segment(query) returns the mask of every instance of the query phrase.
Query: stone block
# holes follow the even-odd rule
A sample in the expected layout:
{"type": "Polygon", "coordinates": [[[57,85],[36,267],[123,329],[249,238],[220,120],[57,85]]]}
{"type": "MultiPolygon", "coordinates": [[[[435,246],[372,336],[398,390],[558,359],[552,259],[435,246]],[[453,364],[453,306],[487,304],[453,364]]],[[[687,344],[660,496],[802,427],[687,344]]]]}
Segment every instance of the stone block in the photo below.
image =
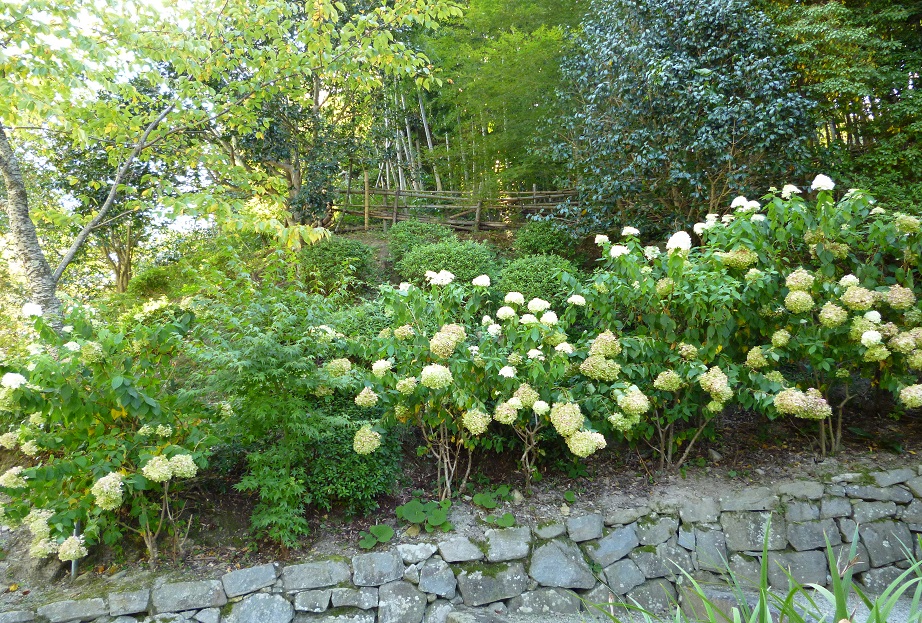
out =
{"type": "Polygon", "coordinates": [[[647,579],[666,577],[673,581],[683,575],[682,571],[690,573],[693,569],[691,558],[685,550],[679,547],[673,542],[667,542],[659,545],[654,548],[647,547],[636,549],[629,555],[647,579]]]}
{"type": "Polygon", "coordinates": [[[376,615],[374,611],[348,608],[344,608],[336,612],[314,613],[297,613],[294,618],[293,623],[376,623],[376,615]]]}
{"type": "Polygon", "coordinates": [[[466,537],[459,536],[438,543],[439,553],[445,561],[450,563],[457,562],[463,562],[478,561],[484,559],[484,554],[479,547],[466,537]]]}
{"type": "Polygon", "coordinates": [[[820,518],[820,509],[818,505],[807,501],[791,501],[787,503],[785,510],[785,520],[788,522],[799,522],[817,520],[820,518]]]}
{"type": "Polygon", "coordinates": [[[108,594],[109,616],[118,616],[145,613],[148,611],[150,603],[150,589],[142,589],[134,591],[114,592],[108,594]]]}
{"type": "Polygon", "coordinates": [[[390,551],[355,555],[352,559],[353,575],[353,583],[357,586],[378,586],[401,579],[404,574],[405,569],[401,555],[395,549],[390,551]]]}
{"type": "Polygon", "coordinates": [[[385,584],[379,588],[378,623],[421,623],[426,610],[427,600],[425,594],[408,582],[396,581],[385,584]]]}
{"type": "Polygon", "coordinates": [[[867,523],[896,515],[897,508],[895,502],[880,502],[858,501],[853,506],[853,512],[852,516],[855,521],[860,524],[867,523]]]}
{"type": "Polygon", "coordinates": [[[786,527],[783,518],[768,512],[724,512],[721,517],[721,524],[724,530],[727,548],[732,551],[762,551],[766,533],[768,529],[768,550],[782,550],[787,546],[786,527]]]}
{"type": "Polygon", "coordinates": [[[605,517],[604,521],[607,526],[627,525],[643,517],[647,516],[651,512],[649,506],[636,507],[610,510],[605,517]]]}
{"type": "Polygon", "coordinates": [[[760,583],[761,565],[760,559],[746,554],[738,553],[730,554],[729,565],[730,569],[743,588],[757,589],[760,583]]]}
{"type": "Polygon", "coordinates": [[[639,543],[634,526],[627,526],[616,529],[595,543],[586,545],[586,550],[590,558],[602,567],[606,567],[618,560],[625,557],[630,551],[639,545],[639,543]]]}
{"type": "Polygon", "coordinates": [[[788,576],[783,570],[788,571],[795,581],[802,585],[810,583],[825,585],[828,572],[828,564],[825,555],[819,551],[806,551],[802,552],[769,552],[768,574],[770,586],[783,590],[788,588],[789,584],[788,576]]]}
{"type": "Polygon", "coordinates": [[[414,584],[418,584],[419,580],[420,573],[418,564],[413,564],[406,567],[403,574],[403,580],[414,584]]]}
{"type": "Polygon", "coordinates": [[[427,543],[421,543],[417,544],[401,544],[396,546],[397,551],[401,556],[404,563],[409,565],[425,561],[429,559],[438,550],[435,545],[427,543]]]}
{"type": "Polygon", "coordinates": [[[576,542],[580,542],[597,539],[602,536],[603,520],[601,514],[589,514],[576,517],[572,517],[567,520],[567,529],[570,539],[576,542]]]}
{"type": "Polygon", "coordinates": [[[778,496],[774,495],[770,489],[766,487],[752,487],[738,492],[734,492],[721,496],[719,500],[723,511],[759,511],[770,510],[776,508],[779,501],[778,496]]]}
{"type": "Polygon", "coordinates": [[[912,493],[907,489],[901,486],[894,486],[889,489],[892,502],[893,501],[902,504],[907,504],[913,501],[914,497],[912,493]]]}
{"type": "Polygon", "coordinates": [[[354,588],[335,588],[331,589],[331,603],[333,608],[346,607],[354,607],[365,610],[376,608],[378,605],[378,587],[363,587],[358,589],[354,588]]]}
{"type": "Polygon", "coordinates": [[[503,529],[491,529],[486,531],[485,535],[487,542],[487,561],[492,562],[502,562],[526,558],[529,552],[531,541],[531,534],[528,527],[512,527],[503,529]]]}
{"type": "Polygon", "coordinates": [[[868,592],[874,595],[878,595],[885,591],[904,571],[894,566],[886,566],[881,568],[871,569],[861,574],[858,578],[868,592]]]}
{"type": "Polygon", "coordinates": [[[878,487],[889,487],[906,482],[912,479],[916,476],[915,470],[908,468],[902,468],[884,471],[872,472],[870,475],[878,487]]]}
{"type": "Polygon", "coordinates": [[[677,603],[677,594],[673,584],[664,579],[654,579],[646,582],[635,588],[627,594],[627,603],[635,602],[648,611],[654,613],[664,613],[672,610],[677,603]]]}
{"type": "Polygon", "coordinates": [[[863,485],[847,485],[845,488],[845,493],[847,497],[855,499],[861,499],[871,501],[892,501],[890,490],[885,488],[863,485]]]}
{"type": "Polygon", "coordinates": [[[842,543],[838,527],[833,519],[824,519],[826,520],[795,523],[787,523],[787,538],[793,548],[798,551],[803,551],[811,549],[825,549],[827,542],[832,546],[842,543]]]}
{"type": "Polygon", "coordinates": [[[695,550],[695,535],[694,528],[690,525],[682,524],[679,528],[677,541],[678,545],[690,551],[695,550]]]}
{"type": "MultiPolygon", "coordinates": [[[[192,620],[197,621],[200,623],[220,623],[221,617],[221,611],[217,608],[208,608],[199,611],[193,615],[192,620]]],[[[120,623],[117,619],[111,623],[120,623]]]]}
{"type": "Polygon", "coordinates": [[[450,600],[455,596],[457,583],[453,571],[447,563],[439,559],[431,559],[423,563],[420,569],[419,589],[424,592],[434,594],[450,600]]]}
{"type": "Polygon", "coordinates": [[[349,581],[351,577],[349,566],[345,562],[328,560],[301,564],[283,567],[281,578],[284,590],[288,592],[332,586],[349,581]]]}
{"type": "Polygon", "coordinates": [[[603,572],[607,582],[608,588],[616,595],[624,595],[647,580],[646,577],[633,560],[629,559],[623,559],[605,568],[603,572]]]}
{"type": "Polygon", "coordinates": [[[508,605],[508,611],[513,614],[526,615],[577,614],[580,610],[581,600],[572,593],[558,588],[540,588],[534,591],[529,591],[511,599],[508,605]]]}
{"type": "Polygon", "coordinates": [[[903,508],[900,514],[900,518],[903,522],[917,524],[922,524],[922,500],[915,500],[907,506],[903,508]]]}
{"type": "Polygon", "coordinates": [[[316,589],[303,591],[296,593],[294,599],[294,610],[301,612],[324,612],[329,608],[331,599],[331,589],[316,589]]]}
{"type": "Polygon", "coordinates": [[[918,476],[906,482],[906,485],[911,492],[918,498],[922,498],[922,476],[918,476]]]}
{"type": "Polygon", "coordinates": [[[657,545],[666,541],[675,536],[678,528],[678,518],[666,516],[657,518],[647,518],[641,521],[636,524],[637,537],[641,545],[657,545]]]}
{"type": "Polygon", "coordinates": [[[175,612],[222,606],[228,602],[220,579],[199,581],[172,583],[166,584],[154,589],[152,593],[152,613],[175,612]]]}
{"type": "Polygon", "coordinates": [[[528,585],[528,576],[525,572],[524,566],[520,563],[496,563],[487,565],[474,563],[475,564],[464,565],[457,575],[458,586],[465,605],[470,606],[479,606],[513,598],[523,593],[528,585]]]}
{"type": "Polygon", "coordinates": [[[712,497],[705,496],[699,499],[689,500],[684,500],[679,509],[679,515],[683,523],[715,523],[719,520],[720,510],[720,506],[717,500],[712,497]]]}
{"type": "Polygon", "coordinates": [[[72,621],[90,620],[108,615],[108,608],[104,600],[100,598],[93,599],[69,600],[52,603],[36,608],[38,617],[47,619],[51,623],[63,623],[72,621]]]}
{"type": "Polygon", "coordinates": [[[261,588],[272,585],[277,580],[278,570],[274,564],[265,564],[254,567],[232,571],[223,575],[221,579],[227,597],[233,597],[257,591],[261,588]]]}
{"type": "Polygon", "coordinates": [[[561,522],[552,522],[550,523],[546,523],[535,528],[534,532],[537,537],[541,539],[552,539],[565,534],[566,532],[566,525],[561,522]]]}
{"type": "Polygon", "coordinates": [[[727,547],[725,535],[721,530],[695,527],[695,550],[698,568],[702,570],[715,571],[719,573],[724,572],[727,558],[727,547]]]}
{"type": "Polygon", "coordinates": [[[448,601],[439,599],[428,605],[424,616],[423,623],[446,623],[448,615],[456,608],[448,601]]]}
{"type": "Polygon", "coordinates": [[[293,620],[294,612],[292,604],[280,595],[274,595],[263,593],[257,593],[246,597],[241,601],[234,604],[229,615],[225,618],[225,623],[289,623],[293,620]]]}
{"type": "Polygon", "coordinates": [[[777,491],[779,495],[786,496],[797,499],[818,500],[823,497],[824,489],[823,484],[813,481],[798,481],[794,482],[783,483],[777,486],[777,491]]]}
{"type": "Polygon", "coordinates": [[[843,544],[833,548],[837,570],[844,571],[849,564],[853,569],[853,573],[857,574],[870,569],[870,563],[868,553],[866,547],[860,542],[856,544],[854,557],[851,556],[851,548],[853,544],[843,544]]]}
{"type": "Polygon", "coordinates": [[[0,613],[0,623],[30,623],[35,620],[35,613],[29,610],[19,610],[15,611],[9,611],[0,613]]]}
{"type": "Polygon", "coordinates": [[[851,543],[856,533],[857,524],[854,520],[847,518],[839,518],[837,521],[843,541],[847,543],[851,543]]]}
{"type": "Polygon", "coordinates": [[[820,519],[846,517],[850,517],[852,513],[852,505],[849,499],[844,497],[827,497],[822,499],[820,510],[820,519]]]}
{"type": "Polygon", "coordinates": [[[905,524],[893,521],[880,521],[860,526],[859,531],[861,541],[867,549],[872,567],[881,567],[907,559],[902,547],[912,547],[911,533],[905,524]]]}
{"type": "Polygon", "coordinates": [[[544,586],[552,587],[589,589],[595,585],[595,579],[579,548],[574,544],[559,540],[554,540],[537,547],[533,552],[529,569],[530,576],[544,586]]]}

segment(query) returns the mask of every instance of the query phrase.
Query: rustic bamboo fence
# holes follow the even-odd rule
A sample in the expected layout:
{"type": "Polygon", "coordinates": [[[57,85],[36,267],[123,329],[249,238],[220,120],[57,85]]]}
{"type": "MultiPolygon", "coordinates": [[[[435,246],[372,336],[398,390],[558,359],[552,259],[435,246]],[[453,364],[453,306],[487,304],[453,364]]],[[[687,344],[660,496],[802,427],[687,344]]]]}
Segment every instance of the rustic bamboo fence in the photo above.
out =
{"type": "Polygon", "coordinates": [[[366,176],[364,189],[356,191],[350,188],[335,191],[334,210],[341,216],[361,216],[364,224],[356,226],[337,226],[337,232],[369,230],[373,222],[380,222],[384,228],[404,220],[416,220],[443,224],[458,230],[469,231],[498,230],[513,227],[529,216],[549,212],[562,203],[576,200],[576,191],[567,189],[547,191],[538,190],[500,193],[495,196],[487,197],[464,191],[428,191],[374,188],[369,186],[366,176]]]}

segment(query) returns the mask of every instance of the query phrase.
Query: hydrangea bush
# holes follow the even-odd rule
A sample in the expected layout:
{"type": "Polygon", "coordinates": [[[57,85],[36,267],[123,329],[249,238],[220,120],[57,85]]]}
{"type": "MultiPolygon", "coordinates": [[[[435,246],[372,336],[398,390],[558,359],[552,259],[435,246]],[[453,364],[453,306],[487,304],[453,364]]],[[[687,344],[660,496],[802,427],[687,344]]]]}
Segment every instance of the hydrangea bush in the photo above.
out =
{"type": "Polygon", "coordinates": [[[37,305],[26,305],[22,312],[30,317],[35,331],[26,358],[9,361],[0,381],[0,408],[4,421],[13,423],[0,437],[1,446],[19,454],[21,463],[0,476],[0,489],[11,499],[2,509],[7,521],[25,523],[33,537],[30,551],[36,558],[56,554],[63,562],[87,556],[88,547],[100,542],[116,544],[126,530],[140,534],[147,547],[151,563],[155,565],[159,554],[158,537],[169,535],[174,555],[179,554],[189,526],[180,524],[181,509],[175,503],[176,495],[205,462],[208,436],[202,406],[173,392],[175,376],[179,371],[173,360],[193,318],[180,310],[172,322],[135,327],[132,331],[116,333],[95,326],[88,310],[76,309],[64,319],[68,324],[59,336],[45,322],[37,305]]]}

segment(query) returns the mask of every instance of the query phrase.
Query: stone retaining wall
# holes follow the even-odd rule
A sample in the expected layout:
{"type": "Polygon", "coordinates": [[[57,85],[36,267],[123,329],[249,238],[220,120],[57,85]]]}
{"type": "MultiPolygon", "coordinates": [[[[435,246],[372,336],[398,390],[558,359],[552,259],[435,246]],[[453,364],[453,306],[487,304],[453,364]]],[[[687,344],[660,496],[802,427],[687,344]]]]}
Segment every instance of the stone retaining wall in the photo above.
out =
{"type": "Polygon", "coordinates": [[[922,556],[917,538],[922,530],[922,467],[861,475],[845,473],[825,484],[809,481],[746,489],[720,497],[619,509],[606,514],[576,514],[559,522],[484,531],[482,539],[445,535],[441,541],[404,544],[339,560],[319,560],[286,566],[270,564],[229,572],[219,579],[164,584],[151,589],[109,593],[106,597],[44,604],[35,611],[0,612],[0,623],[89,621],[115,623],[196,621],[200,623],[284,623],[317,621],[347,623],[444,623],[452,612],[472,608],[524,614],[578,613],[583,602],[635,601],[652,610],[664,610],[681,600],[682,569],[702,581],[719,583],[725,560],[742,581],[757,580],[766,526],[771,521],[768,546],[770,584],[786,590],[788,582],[782,566],[800,583],[828,584],[830,579],[824,549],[828,538],[843,565],[857,526],[859,538],[855,577],[872,593],[886,586],[908,566],[902,546],[915,547],[915,556],[922,556]]]}

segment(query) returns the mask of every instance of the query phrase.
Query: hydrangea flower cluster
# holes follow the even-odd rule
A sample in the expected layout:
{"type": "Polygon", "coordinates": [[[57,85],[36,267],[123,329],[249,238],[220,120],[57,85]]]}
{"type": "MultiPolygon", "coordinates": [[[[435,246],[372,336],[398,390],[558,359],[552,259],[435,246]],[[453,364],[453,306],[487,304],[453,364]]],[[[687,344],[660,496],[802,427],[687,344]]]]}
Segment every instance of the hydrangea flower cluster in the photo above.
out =
{"type": "Polygon", "coordinates": [[[21,466],[14,466],[1,475],[0,476],[0,487],[12,489],[25,488],[27,484],[24,478],[21,474],[24,468],[21,466]]]}
{"type": "Polygon", "coordinates": [[[484,274],[474,278],[471,282],[473,286],[480,287],[488,287],[492,284],[489,276],[484,274]]]}
{"type": "Polygon", "coordinates": [[[348,374],[351,369],[352,365],[350,360],[346,358],[338,358],[330,361],[325,364],[324,368],[331,377],[337,378],[348,374]]]}
{"type": "Polygon", "coordinates": [[[532,407],[533,412],[537,415],[541,416],[545,415],[550,412],[551,406],[546,402],[542,400],[537,400],[532,407]]]}
{"type": "Polygon", "coordinates": [[[683,342],[678,344],[678,353],[684,360],[688,361],[695,360],[698,356],[698,350],[695,346],[683,342]]]}
{"type": "Polygon", "coordinates": [[[172,457],[169,462],[172,475],[179,478],[192,478],[197,474],[198,467],[191,456],[187,454],[177,454],[172,457]]]}
{"type": "Polygon", "coordinates": [[[374,407],[377,403],[379,399],[378,395],[369,387],[365,387],[355,398],[354,401],[359,407],[368,408],[374,407]]]}
{"type": "Polygon", "coordinates": [[[607,330],[600,334],[593,340],[589,350],[589,356],[596,355],[608,358],[615,357],[621,353],[622,348],[619,340],[611,330],[607,330]]]}
{"type": "Polygon", "coordinates": [[[832,412],[831,408],[818,390],[812,388],[804,392],[794,388],[790,388],[781,391],[773,399],[774,404],[779,413],[805,419],[821,420],[831,416],[832,412]]]}
{"type": "Polygon", "coordinates": [[[490,416],[478,409],[469,409],[462,416],[462,424],[472,435],[477,436],[481,435],[486,431],[491,420],[490,416]]]}
{"type": "Polygon", "coordinates": [[[23,375],[11,372],[9,373],[5,373],[0,379],[0,386],[11,390],[15,390],[26,384],[27,380],[23,375]]]}
{"type": "Polygon", "coordinates": [[[628,417],[638,417],[650,410],[651,404],[647,396],[636,387],[632,386],[629,390],[617,398],[617,404],[628,417]]]}
{"type": "Polygon", "coordinates": [[[510,425],[514,423],[518,414],[518,410],[515,405],[511,400],[509,401],[498,403],[495,409],[493,419],[502,424],[506,425],[510,425]]]}
{"type": "Polygon", "coordinates": [[[792,291],[807,291],[813,286],[815,279],[814,275],[805,270],[801,267],[788,275],[785,282],[786,287],[792,291]]]}
{"type": "Polygon", "coordinates": [[[725,403],[733,396],[733,392],[729,385],[728,377],[719,367],[715,366],[710,368],[703,374],[699,378],[699,384],[704,390],[708,392],[715,401],[721,404],[725,403]]]}
{"type": "Polygon", "coordinates": [[[506,366],[502,367],[498,372],[499,376],[506,378],[514,378],[516,374],[516,368],[512,366],[506,366]]]}
{"type": "Polygon", "coordinates": [[[102,347],[98,342],[92,341],[87,341],[81,347],[81,358],[85,364],[92,364],[100,362],[104,357],[104,352],[102,347]]]}
{"type": "Polygon", "coordinates": [[[566,438],[573,434],[581,428],[584,421],[584,417],[578,404],[570,402],[565,403],[555,403],[551,409],[550,414],[550,420],[555,429],[562,437],[566,438]]]}
{"type": "Polygon", "coordinates": [[[514,309],[508,306],[502,306],[497,310],[496,315],[498,319],[503,320],[508,320],[515,317],[516,313],[514,309]]]}
{"type": "Polygon", "coordinates": [[[630,249],[623,245],[614,245],[609,249],[609,254],[611,258],[616,259],[622,256],[630,254],[630,249]]]}
{"type": "Polygon", "coordinates": [[[372,453],[380,447],[381,443],[381,435],[377,432],[371,429],[369,425],[364,425],[356,431],[353,442],[353,448],[356,453],[362,455],[367,455],[372,453]]]}
{"type": "Polygon", "coordinates": [[[536,314],[544,311],[548,310],[551,306],[549,302],[539,298],[534,298],[529,301],[527,307],[529,311],[536,314]]]}
{"type": "Polygon", "coordinates": [[[899,233],[908,234],[916,233],[920,231],[920,220],[916,217],[902,213],[895,213],[894,223],[899,233]]]}
{"type": "Polygon", "coordinates": [[[900,391],[900,400],[908,409],[913,409],[922,407],[922,385],[917,384],[905,387],[900,391]]]}
{"type": "Polygon", "coordinates": [[[426,271],[425,276],[426,280],[433,286],[443,286],[448,285],[454,281],[455,275],[447,270],[442,270],[437,273],[433,271],[426,271]]]}
{"type": "Polygon", "coordinates": [[[142,474],[149,480],[156,482],[165,482],[170,480],[173,475],[172,468],[169,460],[161,454],[150,459],[142,468],[142,474]]]}
{"type": "Polygon", "coordinates": [[[580,368],[581,373],[590,378],[607,382],[611,382],[617,379],[621,370],[620,366],[614,360],[608,359],[600,355],[590,355],[581,363],[580,368]]]}
{"type": "Polygon", "coordinates": [[[382,378],[388,371],[392,369],[393,363],[389,360],[384,359],[376,361],[372,364],[372,374],[378,378],[382,378]]]}
{"type": "Polygon", "coordinates": [[[70,536],[61,543],[58,549],[58,558],[63,562],[78,560],[86,556],[88,551],[84,543],[84,537],[82,536],[70,536]]]}
{"type": "Polygon", "coordinates": [[[811,295],[807,292],[799,290],[794,290],[789,292],[785,298],[784,303],[785,307],[792,313],[805,313],[811,310],[814,305],[814,301],[811,295]]]}
{"type": "Polygon", "coordinates": [[[567,302],[573,305],[577,306],[582,307],[586,305],[586,299],[582,295],[576,294],[572,294],[567,300],[567,302]]]}
{"type": "Polygon", "coordinates": [[[518,292],[513,291],[506,294],[504,298],[504,302],[509,305],[524,305],[525,303],[524,295],[518,292]]]}
{"type": "Polygon", "coordinates": [[[539,322],[538,318],[534,315],[530,313],[521,315],[520,322],[525,325],[529,325],[538,324],[539,322]]]}
{"type": "Polygon", "coordinates": [[[619,412],[615,412],[607,418],[609,422],[615,430],[625,433],[629,431],[640,422],[640,415],[629,416],[619,412]]]}
{"type": "Polygon", "coordinates": [[[458,345],[466,339],[466,333],[463,327],[457,324],[445,324],[430,340],[430,349],[437,357],[444,358],[450,357],[454,352],[458,345]]]}
{"type": "Polygon", "coordinates": [[[872,291],[860,286],[854,285],[847,287],[845,292],[841,297],[842,303],[848,308],[854,311],[865,311],[870,310],[876,301],[876,295],[872,291]]]}
{"type": "Polygon", "coordinates": [[[40,448],[35,440],[29,440],[21,445],[21,451],[28,456],[34,457],[40,452],[40,448]]]}
{"type": "Polygon", "coordinates": [[[660,297],[665,297],[672,293],[674,290],[675,283],[673,279],[668,277],[665,277],[658,280],[655,285],[656,294],[660,297]]]}
{"type": "Polygon", "coordinates": [[[18,433],[11,431],[0,435],[0,447],[2,447],[9,450],[13,450],[17,446],[19,437],[18,438],[18,433]]]}
{"type": "Polygon", "coordinates": [[[776,348],[783,348],[788,345],[791,335],[786,329],[781,329],[774,332],[771,339],[772,346],[776,348]]]}
{"type": "Polygon", "coordinates": [[[431,364],[424,367],[420,376],[420,381],[422,385],[431,389],[443,389],[451,385],[453,381],[452,373],[447,367],[437,364],[431,364]]]}
{"type": "Polygon", "coordinates": [[[819,320],[821,325],[827,328],[836,328],[846,322],[848,318],[848,314],[846,310],[831,302],[826,302],[819,312],[819,320]]]}
{"type": "Polygon", "coordinates": [[[539,393],[526,383],[524,383],[514,392],[513,396],[518,399],[523,407],[531,409],[540,398],[539,393]]]}
{"type": "Polygon", "coordinates": [[[682,379],[679,374],[672,370],[666,370],[659,373],[655,379],[653,384],[654,388],[664,391],[671,392],[676,392],[682,387],[683,383],[682,379]]]}
{"type": "Polygon", "coordinates": [[[404,395],[408,395],[413,394],[417,386],[417,379],[414,377],[407,377],[399,380],[396,384],[396,388],[398,392],[404,395]]]}
{"type": "Polygon", "coordinates": [[[29,551],[30,556],[34,558],[43,558],[48,556],[57,552],[59,545],[50,538],[51,532],[49,522],[54,513],[50,510],[33,508],[23,520],[24,523],[32,536],[29,551]]]}
{"type": "Polygon", "coordinates": [[[394,329],[393,333],[394,337],[400,340],[404,340],[411,339],[415,335],[415,331],[412,325],[406,324],[394,329]]]}
{"type": "Polygon", "coordinates": [[[91,492],[95,499],[96,505],[104,510],[111,511],[120,507],[123,501],[123,483],[122,476],[116,472],[112,472],[96,481],[92,487],[91,492]]]}
{"type": "Polygon", "coordinates": [[[897,285],[891,285],[887,293],[886,298],[889,305],[896,310],[904,310],[908,309],[914,305],[916,301],[916,297],[911,289],[897,285]]]}
{"type": "Polygon", "coordinates": [[[589,456],[599,450],[605,448],[607,444],[603,435],[598,432],[579,430],[565,440],[571,453],[579,457],[584,458],[589,456]]]}
{"type": "Polygon", "coordinates": [[[673,234],[668,240],[666,246],[667,252],[671,254],[676,253],[684,254],[690,251],[692,244],[691,238],[687,232],[680,231],[673,234]]]}
{"type": "Polygon", "coordinates": [[[733,269],[740,270],[748,269],[758,261],[758,255],[750,249],[746,248],[738,248],[729,252],[721,253],[717,253],[723,264],[733,269]]]}
{"type": "Polygon", "coordinates": [[[745,365],[750,369],[757,370],[769,366],[770,364],[766,358],[760,346],[757,346],[750,349],[747,356],[745,365]]]}

